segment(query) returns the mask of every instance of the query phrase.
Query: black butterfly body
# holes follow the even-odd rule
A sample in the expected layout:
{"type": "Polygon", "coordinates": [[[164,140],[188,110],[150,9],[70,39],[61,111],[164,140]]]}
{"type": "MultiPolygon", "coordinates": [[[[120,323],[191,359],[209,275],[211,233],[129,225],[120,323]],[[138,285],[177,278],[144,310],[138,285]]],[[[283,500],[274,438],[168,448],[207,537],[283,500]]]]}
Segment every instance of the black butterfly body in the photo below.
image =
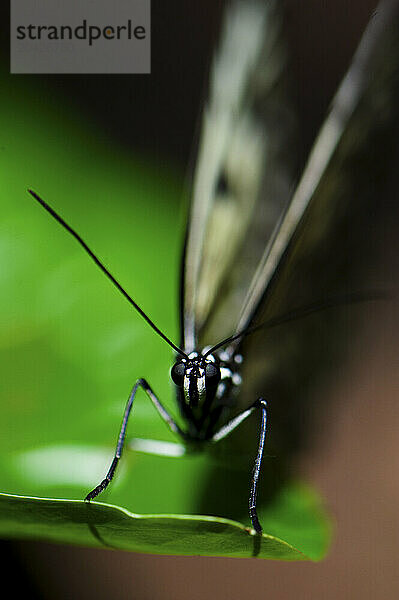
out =
{"type": "MultiPolygon", "coordinates": [[[[274,2],[251,1],[234,3],[226,20],[220,48],[211,74],[210,99],[206,109],[182,266],[181,319],[182,339],[178,347],[162,332],[127,293],[74,230],[32,190],[31,195],[74,236],[100,268],[153,329],[174,349],[177,359],[171,370],[184,427],[180,427],[161,403],[148,382],[141,378],[135,383],[126,406],[114,458],[104,480],[85,497],[89,502],[109,485],[122,454],[127,425],[137,389],[142,387],[165,423],[190,447],[216,444],[235,430],[255,412],[261,415],[257,449],[250,487],[249,510],[254,531],[262,533],[256,510],[258,484],[266,436],[269,397],[298,395],[296,372],[310,380],[323,361],[320,350],[314,350],[308,363],[299,345],[320,335],[320,322],[306,318],[327,308],[364,300],[371,296],[348,290],[348,281],[357,285],[354,273],[360,263],[354,251],[365,234],[365,214],[375,206],[374,184],[383,181],[389,162],[370,159],[370,148],[387,146],[387,132],[394,137],[392,124],[399,93],[398,70],[399,56],[395,28],[398,21],[398,3],[383,3],[377,17],[366,32],[351,67],[335,97],[303,173],[293,193],[294,168],[280,158],[292,142],[292,112],[281,83],[285,67],[284,56],[280,42],[281,21],[274,2]],[[362,181],[355,177],[357,167],[371,162],[362,181]],[[338,238],[342,242],[338,252],[331,243],[338,238]],[[314,281],[318,286],[317,301],[314,297],[314,281]],[[290,322],[294,328],[279,327],[290,322]]],[[[324,363],[331,362],[329,352],[324,352],[324,363]]]]}

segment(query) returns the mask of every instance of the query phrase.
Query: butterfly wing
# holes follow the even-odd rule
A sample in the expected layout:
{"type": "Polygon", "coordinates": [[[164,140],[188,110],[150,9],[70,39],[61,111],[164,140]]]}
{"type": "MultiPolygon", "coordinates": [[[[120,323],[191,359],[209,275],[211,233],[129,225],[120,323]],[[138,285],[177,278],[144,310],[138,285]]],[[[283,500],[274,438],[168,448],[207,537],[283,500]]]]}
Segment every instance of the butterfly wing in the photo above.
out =
{"type": "MultiPolygon", "coordinates": [[[[398,161],[399,51],[399,2],[381,3],[367,30],[351,67],[336,95],[327,118],[315,143],[302,177],[278,228],[264,243],[265,252],[250,286],[237,327],[255,326],[289,313],[296,308],[337,301],[335,308],[313,312],[308,317],[292,320],[273,328],[263,328],[229,345],[230,353],[241,351],[243,356],[242,384],[236,408],[238,414],[261,396],[267,399],[269,408],[269,426],[259,499],[260,512],[288,475],[293,454],[310,440],[310,427],[316,408],[325,404],[332,378],[340,374],[343,352],[348,346],[356,319],[351,318],[361,307],[343,307],[341,300],[354,293],[382,287],[387,283],[371,265],[381,244],[381,233],[387,230],[386,213],[393,221],[397,215],[396,191],[391,192],[390,181],[395,183],[398,161]]],[[[243,500],[248,488],[248,478],[257,444],[259,425],[254,418],[243,424],[238,432],[226,439],[223,448],[213,450],[236,470],[233,475],[224,465],[210,471],[199,502],[199,510],[219,512],[238,519],[246,512],[243,500]]]]}
{"type": "Polygon", "coordinates": [[[305,422],[305,413],[313,414],[308,402],[313,398],[320,404],[322,391],[321,382],[330,380],[332,374],[339,372],[342,354],[349,345],[356,315],[361,313],[360,306],[348,307],[354,292],[361,298],[373,297],[371,290],[382,290],[393,287],[381,270],[373,267],[381,251],[387,229],[387,214],[392,224],[397,217],[395,196],[389,186],[398,164],[399,48],[399,2],[381,4],[366,30],[353,62],[334,99],[328,116],[316,141],[301,179],[275,238],[265,253],[245,301],[239,327],[255,326],[301,307],[328,304],[335,306],[269,329],[262,329],[231,345],[230,352],[242,351],[245,358],[241,399],[242,408],[262,394],[271,399],[275,431],[284,431],[285,447],[293,447],[304,438],[301,423],[305,422]],[[318,394],[311,396],[317,386],[318,394]]]}
{"type": "Polygon", "coordinates": [[[199,346],[212,343],[228,335],[236,327],[245,293],[264,250],[265,238],[269,238],[289,197],[291,178],[287,160],[280,160],[282,149],[287,147],[293,118],[285,98],[283,79],[285,61],[281,35],[281,22],[274,2],[235,2],[230,8],[224,23],[220,47],[212,67],[209,100],[204,112],[197,168],[194,179],[193,198],[187,234],[183,282],[182,345],[188,352],[199,346]]]}
{"type": "Polygon", "coordinates": [[[280,295],[276,307],[268,313],[272,316],[292,305],[293,298],[299,300],[301,286],[296,285],[295,293],[286,294],[286,279],[281,274],[285,260],[290,263],[289,272],[298,273],[297,266],[292,264],[300,238],[309,237],[307,254],[312,255],[311,261],[315,260],[320,244],[328,244],[329,231],[337,220],[352,213],[365,212],[367,195],[355,188],[351,172],[340,171],[340,166],[367,152],[367,140],[369,154],[375,154],[375,146],[370,147],[372,137],[394,114],[394,99],[397,62],[394,45],[396,36],[391,26],[392,12],[384,2],[370,23],[355,55],[352,64],[334,98],[327,118],[317,138],[300,181],[271,242],[267,245],[243,304],[237,331],[241,331],[250,326],[259,305],[265,302],[270,306],[273,302],[269,288],[277,277],[281,282],[279,286],[284,289],[285,303],[280,295]]]}

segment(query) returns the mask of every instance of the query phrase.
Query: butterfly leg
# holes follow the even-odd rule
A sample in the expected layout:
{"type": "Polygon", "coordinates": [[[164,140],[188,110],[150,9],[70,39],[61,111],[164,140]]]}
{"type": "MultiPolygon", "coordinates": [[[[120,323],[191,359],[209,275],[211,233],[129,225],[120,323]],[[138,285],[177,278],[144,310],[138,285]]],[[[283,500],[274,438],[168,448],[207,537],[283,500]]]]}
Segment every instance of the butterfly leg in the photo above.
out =
{"type": "Polygon", "coordinates": [[[259,398],[251,407],[237,416],[224,426],[212,437],[210,441],[215,443],[228,436],[233,431],[257,409],[261,409],[261,423],[258,450],[252,475],[249,499],[249,513],[253,527],[258,534],[262,534],[262,528],[259,521],[256,508],[257,496],[257,490],[265,442],[267,425],[267,403],[263,398],[259,398]]]}
{"type": "Polygon", "coordinates": [[[142,378],[137,381],[132,390],[128,399],[125,410],[116,448],[113,460],[109,469],[105,477],[100,484],[87,494],[84,501],[89,501],[93,499],[103,491],[108,486],[112,479],[121,456],[125,439],[127,426],[129,417],[138,387],[142,387],[149,397],[159,414],[173,432],[178,434],[185,439],[185,434],[175,422],[171,416],[160,402],[151,388],[145,379],[142,378]]]}

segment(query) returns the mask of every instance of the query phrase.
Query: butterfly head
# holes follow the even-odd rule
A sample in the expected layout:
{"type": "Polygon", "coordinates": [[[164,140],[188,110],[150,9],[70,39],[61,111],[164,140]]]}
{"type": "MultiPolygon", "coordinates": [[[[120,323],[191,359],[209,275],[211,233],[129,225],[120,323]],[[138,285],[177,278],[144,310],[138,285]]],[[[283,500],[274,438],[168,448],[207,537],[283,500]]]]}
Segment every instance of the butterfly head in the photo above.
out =
{"type": "Polygon", "coordinates": [[[173,366],[171,370],[171,376],[176,386],[182,390],[185,403],[192,408],[202,405],[210,394],[214,395],[221,378],[221,374],[220,367],[216,358],[212,355],[204,356],[196,352],[192,352],[187,359],[183,358],[177,361],[173,366]]]}

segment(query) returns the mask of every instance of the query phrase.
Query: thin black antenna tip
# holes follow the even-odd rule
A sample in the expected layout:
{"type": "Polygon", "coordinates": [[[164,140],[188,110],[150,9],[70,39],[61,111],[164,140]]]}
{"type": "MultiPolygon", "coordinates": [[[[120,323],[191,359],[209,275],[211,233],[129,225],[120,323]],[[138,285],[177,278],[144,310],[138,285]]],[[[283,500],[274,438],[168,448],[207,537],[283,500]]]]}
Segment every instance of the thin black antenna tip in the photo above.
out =
{"type": "Polygon", "coordinates": [[[50,209],[50,208],[45,202],[36,192],[29,188],[26,190],[33,196],[35,200],[37,200],[40,204],[48,209],[50,209]]]}

